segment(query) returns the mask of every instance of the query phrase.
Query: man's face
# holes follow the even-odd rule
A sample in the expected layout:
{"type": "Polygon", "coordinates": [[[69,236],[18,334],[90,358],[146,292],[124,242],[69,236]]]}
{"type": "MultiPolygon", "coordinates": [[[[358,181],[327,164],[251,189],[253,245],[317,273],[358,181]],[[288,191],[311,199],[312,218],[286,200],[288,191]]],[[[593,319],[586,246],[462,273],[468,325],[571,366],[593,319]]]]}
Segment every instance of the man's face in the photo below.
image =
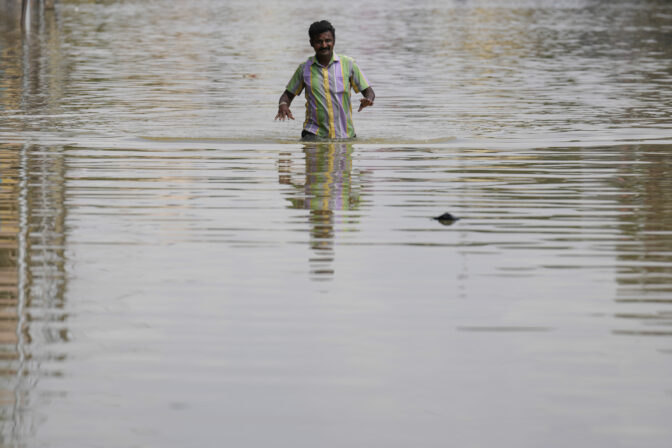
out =
{"type": "Polygon", "coordinates": [[[320,34],[310,41],[311,45],[315,51],[316,55],[319,58],[323,60],[328,59],[330,60],[333,54],[333,50],[335,42],[334,36],[330,30],[320,34]]]}

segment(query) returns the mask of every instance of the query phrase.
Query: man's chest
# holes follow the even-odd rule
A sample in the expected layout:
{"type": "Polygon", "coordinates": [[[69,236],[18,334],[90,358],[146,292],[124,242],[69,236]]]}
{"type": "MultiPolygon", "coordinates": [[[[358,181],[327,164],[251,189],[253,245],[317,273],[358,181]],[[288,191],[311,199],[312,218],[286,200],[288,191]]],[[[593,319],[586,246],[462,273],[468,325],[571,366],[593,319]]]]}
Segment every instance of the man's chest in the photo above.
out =
{"type": "Polygon", "coordinates": [[[304,70],[304,84],[309,87],[308,91],[310,95],[317,96],[342,95],[350,91],[350,84],[349,79],[344,72],[343,65],[339,62],[335,62],[326,67],[316,64],[312,64],[304,70]]]}

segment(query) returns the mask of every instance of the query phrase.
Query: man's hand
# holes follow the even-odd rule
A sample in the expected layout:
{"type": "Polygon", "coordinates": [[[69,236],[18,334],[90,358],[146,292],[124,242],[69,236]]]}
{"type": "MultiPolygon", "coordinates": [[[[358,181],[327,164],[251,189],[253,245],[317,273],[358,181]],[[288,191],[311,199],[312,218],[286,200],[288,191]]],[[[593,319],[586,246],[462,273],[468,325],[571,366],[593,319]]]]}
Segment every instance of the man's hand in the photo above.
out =
{"type": "Polygon", "coordinates": [[[279,103],[278,112],[275,118],[277,120],[283,121],[289,118],[290,119],[295,120],[289,108],[289,106],[295,96],[290,91],[285,90],[279,99],[279,103]]]}
{"type": "Polygon", "coordinates": [[[360,101],[360,108],[359,106],[358,113],[366,107],[373,106],[374,103],[373,100],[372,100],[368,98],[361,98],[360,101]]]}
{"type": "Polygon", "coordinates": [[[278,120],[283,121],[289,118],[290,119],[294,120],[294,118],[287,104],[280,104],[279,107],[277,115],[275,116],[275,120],[278,120]]]}
{"type": "Polygon", "coordinates": [[[362,91],[362,93],[364,97],[360,99],[360,106],[358,110],[359,113],[362,110],[366,107],[368,107],[373,106],[375,98],[375,94],[372,88],[368,87],[362,91]]]}

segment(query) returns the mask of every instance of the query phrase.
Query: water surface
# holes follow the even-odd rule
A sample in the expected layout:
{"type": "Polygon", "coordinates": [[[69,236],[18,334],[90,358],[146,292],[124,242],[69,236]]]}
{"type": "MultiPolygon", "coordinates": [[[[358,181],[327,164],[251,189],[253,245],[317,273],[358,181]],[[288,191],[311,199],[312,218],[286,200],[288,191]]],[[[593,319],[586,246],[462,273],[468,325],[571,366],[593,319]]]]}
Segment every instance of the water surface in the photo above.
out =
{"type": "MultiPolygon", "coordinates": [[[[523,446],[668,447],[672,438],[668,417],[672,409],[672,97],[672,6],[663,1],[501,1],[315,3],[314,7],[267,1],[62,1],[53,12],[36,9],[28,31],[17,27],[16,10],[1,5],[0,42],[0,445],[10,447],[228,446],[441,447],[523,446]],[[303,145],[298,139],[301,122],[273,123],[277,99],[297,64],[310,55],[306,27],[325,16],[337,26],[336,50],[357,58],[377,92],[376,106],[354,115],[358,141],[303,145]],[[449,225],[430,219],[448,210],[461,219],[449,225]]],[[[301,116],[302,96],[291,107],[301,116]]]]}

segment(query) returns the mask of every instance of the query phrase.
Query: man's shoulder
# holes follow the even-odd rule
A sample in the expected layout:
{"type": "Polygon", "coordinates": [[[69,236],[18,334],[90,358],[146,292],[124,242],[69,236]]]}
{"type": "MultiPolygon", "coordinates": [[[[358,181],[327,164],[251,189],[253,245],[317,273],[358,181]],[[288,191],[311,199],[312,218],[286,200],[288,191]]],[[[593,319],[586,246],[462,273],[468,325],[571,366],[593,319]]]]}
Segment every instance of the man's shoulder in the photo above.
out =
{"type": "Polygon", "coordinates": [[[355,68],[359,69],[358,64],[354,57],[349,56],[341,54],[338,54],[338,56],[342,65],[349,70],[355,68]]]}
{"type": "Polygon", "coordinates": [[[353,63],[354,62],[354,58],[351,57],[343,54],[338,54],[339,59],[343,62],[349,63],[353,63]]]}

